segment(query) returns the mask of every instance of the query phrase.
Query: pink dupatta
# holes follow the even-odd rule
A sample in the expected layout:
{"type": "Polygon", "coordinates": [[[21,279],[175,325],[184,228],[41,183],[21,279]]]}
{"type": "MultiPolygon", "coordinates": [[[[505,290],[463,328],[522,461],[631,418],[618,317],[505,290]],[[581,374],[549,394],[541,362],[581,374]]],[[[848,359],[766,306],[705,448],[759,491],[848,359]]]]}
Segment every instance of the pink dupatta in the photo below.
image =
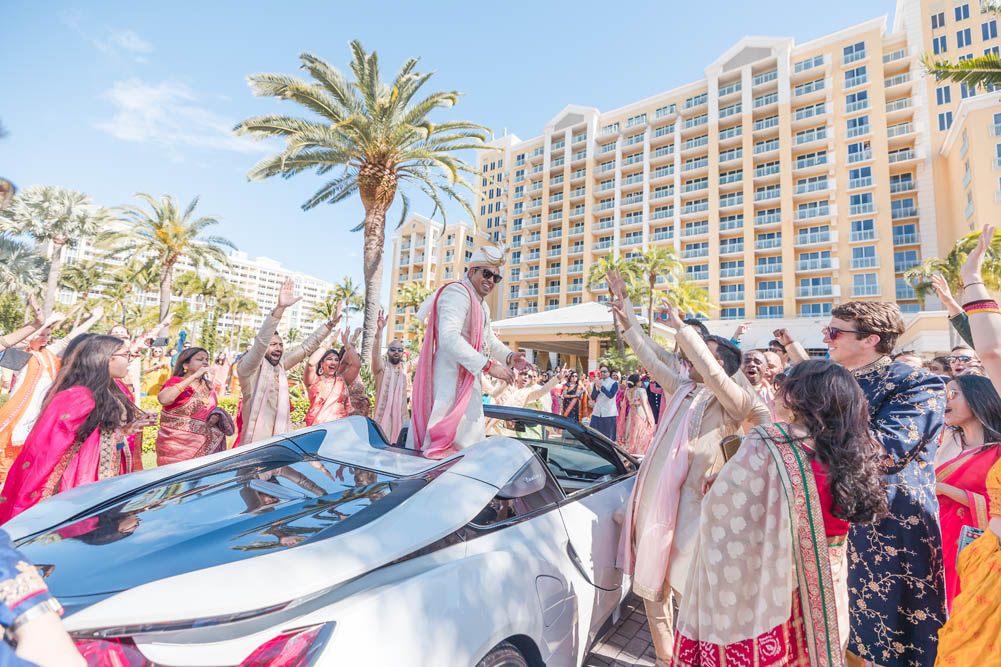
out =
{"type": "Polygon", "coordinates": [[[628,502],[619,542],[617,565],[627,574],[633,574],[634,585],[649,590],[661,590],[665,580],[675,533],[681,489],[688,474],[688,440],[692,416],[706,388],[700,389],[685,412],[677,430],[664,468],[655,471],[659,476],[653,504],[648,521],[642,532],[634,536],[637,507],[652,467],[649,462],[653,460],[665,437],[669,425],[673,422],[685,399],[698,385],[693,382],[686,382],[672,394],[670,403],[664,410],[643,465],[642,464],[628,502]],[[637,566],[637,554],[642,552],[646,555],[637,566]]]}
{"type": "Polygon", "coordinates": [[[376,421],[379,423],[390,442],[395,443],[402,428],[405,417],[404,412],[407,379],[405,370],[401,369],[397,371],[390,365],[384,369],[376,402],[376,421]]]}
{"type": "Polygon", "coordinates": [[[458,280],[440,287],[433,299],[423,344],[417,364],[412,401],[412,426],[415,436],[415,448],[429,458],[442,458],[447,454],[454,441],[458,425],[468,405],[477,378],[460,365],[459,378],[455,402],[445,416],[433,425],[429,423],[434,400],[433,381],[433,364],[438,351],[437,303],[444,289],[453,284],[459,284],[468,292],[471,304],[470,313],[471,345],[479,352],[483,347],[483,312],[478,300],[467,285],[458,280]]]}

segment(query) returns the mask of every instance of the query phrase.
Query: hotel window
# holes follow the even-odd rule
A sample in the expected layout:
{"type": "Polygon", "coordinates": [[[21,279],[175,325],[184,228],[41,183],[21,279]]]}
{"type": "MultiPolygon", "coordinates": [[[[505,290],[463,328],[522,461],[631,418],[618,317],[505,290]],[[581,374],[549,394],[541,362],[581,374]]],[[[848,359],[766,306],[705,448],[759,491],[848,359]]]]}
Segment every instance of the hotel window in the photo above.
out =
{"type": "Polygon", "coordinates": [[[998,34],[997,27],[997,20],[992,20],[982,24],[982,39],[985,40],[997,38],[998,34]]]}
{"type": "Polygon", "coordinates": [[[962,48],[972,44],[971,28],[966,28],[956,32],[957,40],[957,48],[962,48]]]}
{"type": "Polygon", "coordinates": [[[965,99],[968,97],[974,96],[976,93],[975,88],[971,87],[965,83],[960,84],[961,95],[961,99],[965,99]]]}
{"type": "Polygon", "coordinates": [[[847,119],[846,123],[847,133],[846,132],[848,138],[864,135],[870,133],[870,124],[868,114],[856,117],[847,119]]]}
{"type": "MultiPolygon", "coordinates": [[[[984,50],[984,55],[992,55],[997,56],[1001,55],[1001,50],[998,46],[994,46],[984,50]]],[[[996,86],[990,85],[984,86],[990,91],[994,91],[996,86]]]]}
{"type": "Polygon", "coordinates": [[[830,316],[832,305],[831,303],[810,303],[801,305],[800,316],[803,317],[825,317],[830,316]]]}
{"type": "Polygon", "coordinates": [[[948,50],[947,43],[947,37],[944,35],[937,37],[933,38],[932,42],[933,46],[933,53],[937,55],[938,54],[942,54],[948,50]]]}
{"type": "Polygon", "coordinates": [[[965,20],[970,18],[969,4],[963,4],[955,7],[954,10],[955,19],[957,22],[960,21],[965,20]]]}
{"type": "Polygon", "coordinates": [[[849,63],[864,59],[866,54],[865,47],[865,42],[859,42],[843,48],[843,63],[849,63]]]}
{"type": "Polygon", "coordinates": [[[894,252],[894,271],[898,273],[903,272],[919,264],[920,262],[917,250],[906,250],[904,251],[898,251],[894,252]]]}
{"type": "Polygon", "coordinates": [[[945,26],[944,12],[940,12],[931,16],[931,26],[933,30],[941,28],[945,26]]]}
{"type": "Polygon", "coordinates": [[[938,105],[947,104],[951,103],[951,91],[950,86],[946,85],[941,87],[936,88],[936,101],[938,105]]]}
{"type": "Polygon", "coordinates": [[[761,319],[779,319],[784,317],[784,307],[781,305],[762,305],[757,307],[757,317],[761,319]]]}
{"type": "Polygon", "coordinates": [[[729,307],[720,309],[720,319],[727,320],[744,319],[745,315],[745,307],[729,307]]]}
{"type": "Polygon", "coordinates": [[[953,116],[952,112],[947,112],[938,114],[938,127],[939,131],[943,131],[948,130],[951,125],[953,116]]]}

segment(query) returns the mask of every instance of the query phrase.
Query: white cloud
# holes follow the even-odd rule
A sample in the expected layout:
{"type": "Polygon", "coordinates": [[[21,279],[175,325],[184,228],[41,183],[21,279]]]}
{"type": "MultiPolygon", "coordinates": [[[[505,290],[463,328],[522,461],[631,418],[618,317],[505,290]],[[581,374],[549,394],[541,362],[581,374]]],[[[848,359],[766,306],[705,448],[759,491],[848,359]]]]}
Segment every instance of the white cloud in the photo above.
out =
{"type": "Polygon", "coordinates": [[[150,53],[154,50],[151,43],[145,40],[137,33],[129,28],[124,30],[112,31],[111,40],[124,50],[134,53],[150,53]]]}
{"type": "Polygon", "coordinates": [[[186,84],[170,82],[147,83],[137,79],[116,82],[106,96],[117,110],[110,120],[95,124],[98,129],[120,140],[141,143],[158,144],[168,149],[168,156],[173,162],[182,159],[181,148],[191,147],[250,153],[268,152],[269,146],[233,134],[234,121],[199,104],[199,97],[186,84]]]}

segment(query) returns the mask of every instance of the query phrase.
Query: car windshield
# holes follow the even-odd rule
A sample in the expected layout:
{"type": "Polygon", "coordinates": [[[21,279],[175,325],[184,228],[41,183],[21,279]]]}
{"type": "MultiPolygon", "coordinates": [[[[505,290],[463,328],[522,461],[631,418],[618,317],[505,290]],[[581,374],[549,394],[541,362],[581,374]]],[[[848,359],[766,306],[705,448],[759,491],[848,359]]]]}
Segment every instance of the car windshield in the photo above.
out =
{"type": "Polygon", "coordinates": [[[50,587],[57,596],[120,590],[161,578],[333,537],[373,520],[424,486],[430,477],[399,478],[383,473],[315,458],[281,445],[275,445],[254,451],[252,456],[228,459],[164,481],[20,542],[19,547],[36,564],[58,563],[46,577],[50,587]]]}

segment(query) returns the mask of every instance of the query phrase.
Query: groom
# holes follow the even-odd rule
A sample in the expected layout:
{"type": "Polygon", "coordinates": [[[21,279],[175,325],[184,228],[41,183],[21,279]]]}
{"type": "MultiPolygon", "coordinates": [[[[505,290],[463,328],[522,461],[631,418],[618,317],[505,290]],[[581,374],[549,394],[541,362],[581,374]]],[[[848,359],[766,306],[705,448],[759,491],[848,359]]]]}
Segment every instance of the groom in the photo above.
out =
{"type": "Polygon", "coordinates": [[[408,446],[422,451],[426,457],[439,459],[485,439],[485,423],[482,406],[480,374],[485,374],[513,385],[514,377],[513,367],[521,371],[530,367],[523,352],[514,353],[496,337],[492,330],[489,310],[484,300],[502,279],[506,252],[503,247],[484,246],[471,255],[466,273],[462,280],[448,283],[437,290],[419,309],[418,319],[428,319],[424,343],[418,360],[413,389],[411,427],[408,432],[408,446]]]}

